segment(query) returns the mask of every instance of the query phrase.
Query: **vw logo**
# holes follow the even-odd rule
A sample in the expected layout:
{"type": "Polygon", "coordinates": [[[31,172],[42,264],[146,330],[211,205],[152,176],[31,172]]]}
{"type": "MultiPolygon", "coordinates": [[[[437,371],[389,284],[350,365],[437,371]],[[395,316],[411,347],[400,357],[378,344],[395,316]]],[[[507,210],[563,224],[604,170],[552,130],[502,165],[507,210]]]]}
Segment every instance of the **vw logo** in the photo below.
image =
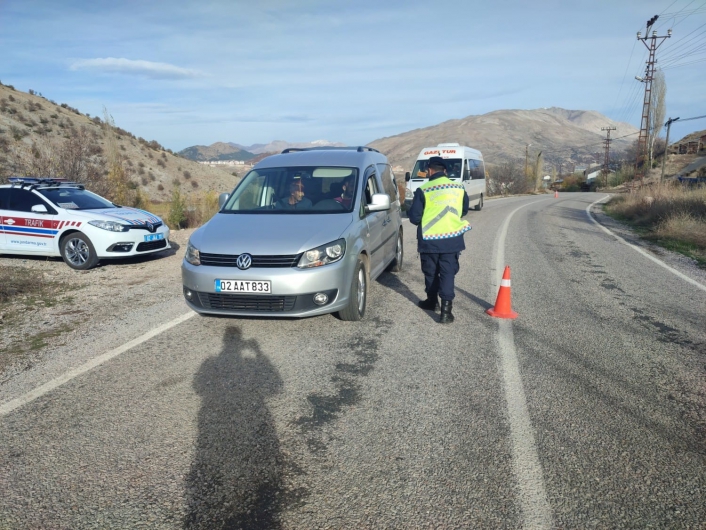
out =
{"type": "Polygon", "coordinates": [[[240,255],[239,255],[236,261],[236,264],[239,269],[244,270],[249,269],[252,264],[252,255],[245,253],[240,255]]]}

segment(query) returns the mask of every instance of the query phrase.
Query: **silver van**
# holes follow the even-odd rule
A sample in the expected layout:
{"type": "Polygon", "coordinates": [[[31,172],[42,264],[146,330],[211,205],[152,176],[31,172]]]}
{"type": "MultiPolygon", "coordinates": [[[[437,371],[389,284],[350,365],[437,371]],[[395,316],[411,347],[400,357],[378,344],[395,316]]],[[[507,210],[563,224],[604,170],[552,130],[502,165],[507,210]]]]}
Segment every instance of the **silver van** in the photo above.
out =
{"type": "Polygon", "coordinates": [[[213,218],[193,233],[189,241],[182,266],[183,293],[188,306],[199,313],[243,316],[304,317],[336,312],[342,320],[357,321],[364,317],[370,282],[386,271],[400,272],[403,261],[403,239],[400,198],[397,185],[386,156],[368,147],[327,148],[287,149],[260,162],[245,176],[230,195],[221,194],[221,209],[213,218]]]}

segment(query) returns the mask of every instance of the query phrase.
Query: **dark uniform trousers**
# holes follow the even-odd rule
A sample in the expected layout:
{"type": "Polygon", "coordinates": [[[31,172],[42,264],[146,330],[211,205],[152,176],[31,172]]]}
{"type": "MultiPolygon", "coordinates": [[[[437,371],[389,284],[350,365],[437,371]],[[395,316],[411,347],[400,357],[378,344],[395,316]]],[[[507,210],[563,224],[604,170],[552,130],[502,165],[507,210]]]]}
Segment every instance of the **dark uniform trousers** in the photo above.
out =
{"type": "Polygon", "coordinates": [[[459,260],[460,252],[453,253],[421,253],[421,268],[425,278],[425,289],[428,298],[433,298],[438,294],[441,299],[450,301],[454,299],[455,295],[454,290],[454,280],[455,276],[459,270],[459,260]]]}

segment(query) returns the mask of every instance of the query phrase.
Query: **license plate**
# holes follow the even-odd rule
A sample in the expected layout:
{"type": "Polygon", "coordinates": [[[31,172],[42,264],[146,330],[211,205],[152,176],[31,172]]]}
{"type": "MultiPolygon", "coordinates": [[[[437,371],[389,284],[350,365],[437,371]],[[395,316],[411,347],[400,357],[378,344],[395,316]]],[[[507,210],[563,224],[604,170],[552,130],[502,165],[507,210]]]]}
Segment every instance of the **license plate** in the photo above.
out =
{"type": "Polygon", "coordinates": [[[271,281],[265,281],[233,280],[223,280],[217,279],[215,282],[215,292],[247,293],[270,294],[271,292],[271,281]]]}
{"type": "Polygon", "coordinates": [[[145,235],[144,237],[144,241],[147,242],[155,241],[164,239],[164,234],[160,233],[159,234],[155,234],[145,235]]]}

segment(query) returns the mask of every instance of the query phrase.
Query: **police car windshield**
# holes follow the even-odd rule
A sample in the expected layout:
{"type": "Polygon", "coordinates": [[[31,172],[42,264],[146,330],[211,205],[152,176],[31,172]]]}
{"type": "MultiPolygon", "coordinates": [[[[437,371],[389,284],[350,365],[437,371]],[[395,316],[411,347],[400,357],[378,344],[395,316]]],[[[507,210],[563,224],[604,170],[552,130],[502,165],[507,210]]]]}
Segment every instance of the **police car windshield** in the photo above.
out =
{"type": "Polygon", "coordinates": [[[358,169],[349,167],[298,166],[294,167],[262,168],[252,170],[242,180],[221,210],[223,214],[251,214],[306,215],[346,213],[353,211],[356,195],[358,176],[358,169]]]}
{"type": "Polygon", "coordinates": [[[117,208],[114,204],[105,199],[86,190],[75,188],[48,188],[36,190],[56,205],[64,209],[79,210],[88,210],[110,208],[117,208]]]}
{"type": "MultiPolygon", "coordinates": [[[[449,177],[454,178],[461,177],[462,159],[445,159],[447,170],[446,172],[449,177]]],[[[428,160],[418,160],[415,165],[410,177],[414,179],[423,178],[427,178],[426,172],[428,165],[428,160]]]]}

